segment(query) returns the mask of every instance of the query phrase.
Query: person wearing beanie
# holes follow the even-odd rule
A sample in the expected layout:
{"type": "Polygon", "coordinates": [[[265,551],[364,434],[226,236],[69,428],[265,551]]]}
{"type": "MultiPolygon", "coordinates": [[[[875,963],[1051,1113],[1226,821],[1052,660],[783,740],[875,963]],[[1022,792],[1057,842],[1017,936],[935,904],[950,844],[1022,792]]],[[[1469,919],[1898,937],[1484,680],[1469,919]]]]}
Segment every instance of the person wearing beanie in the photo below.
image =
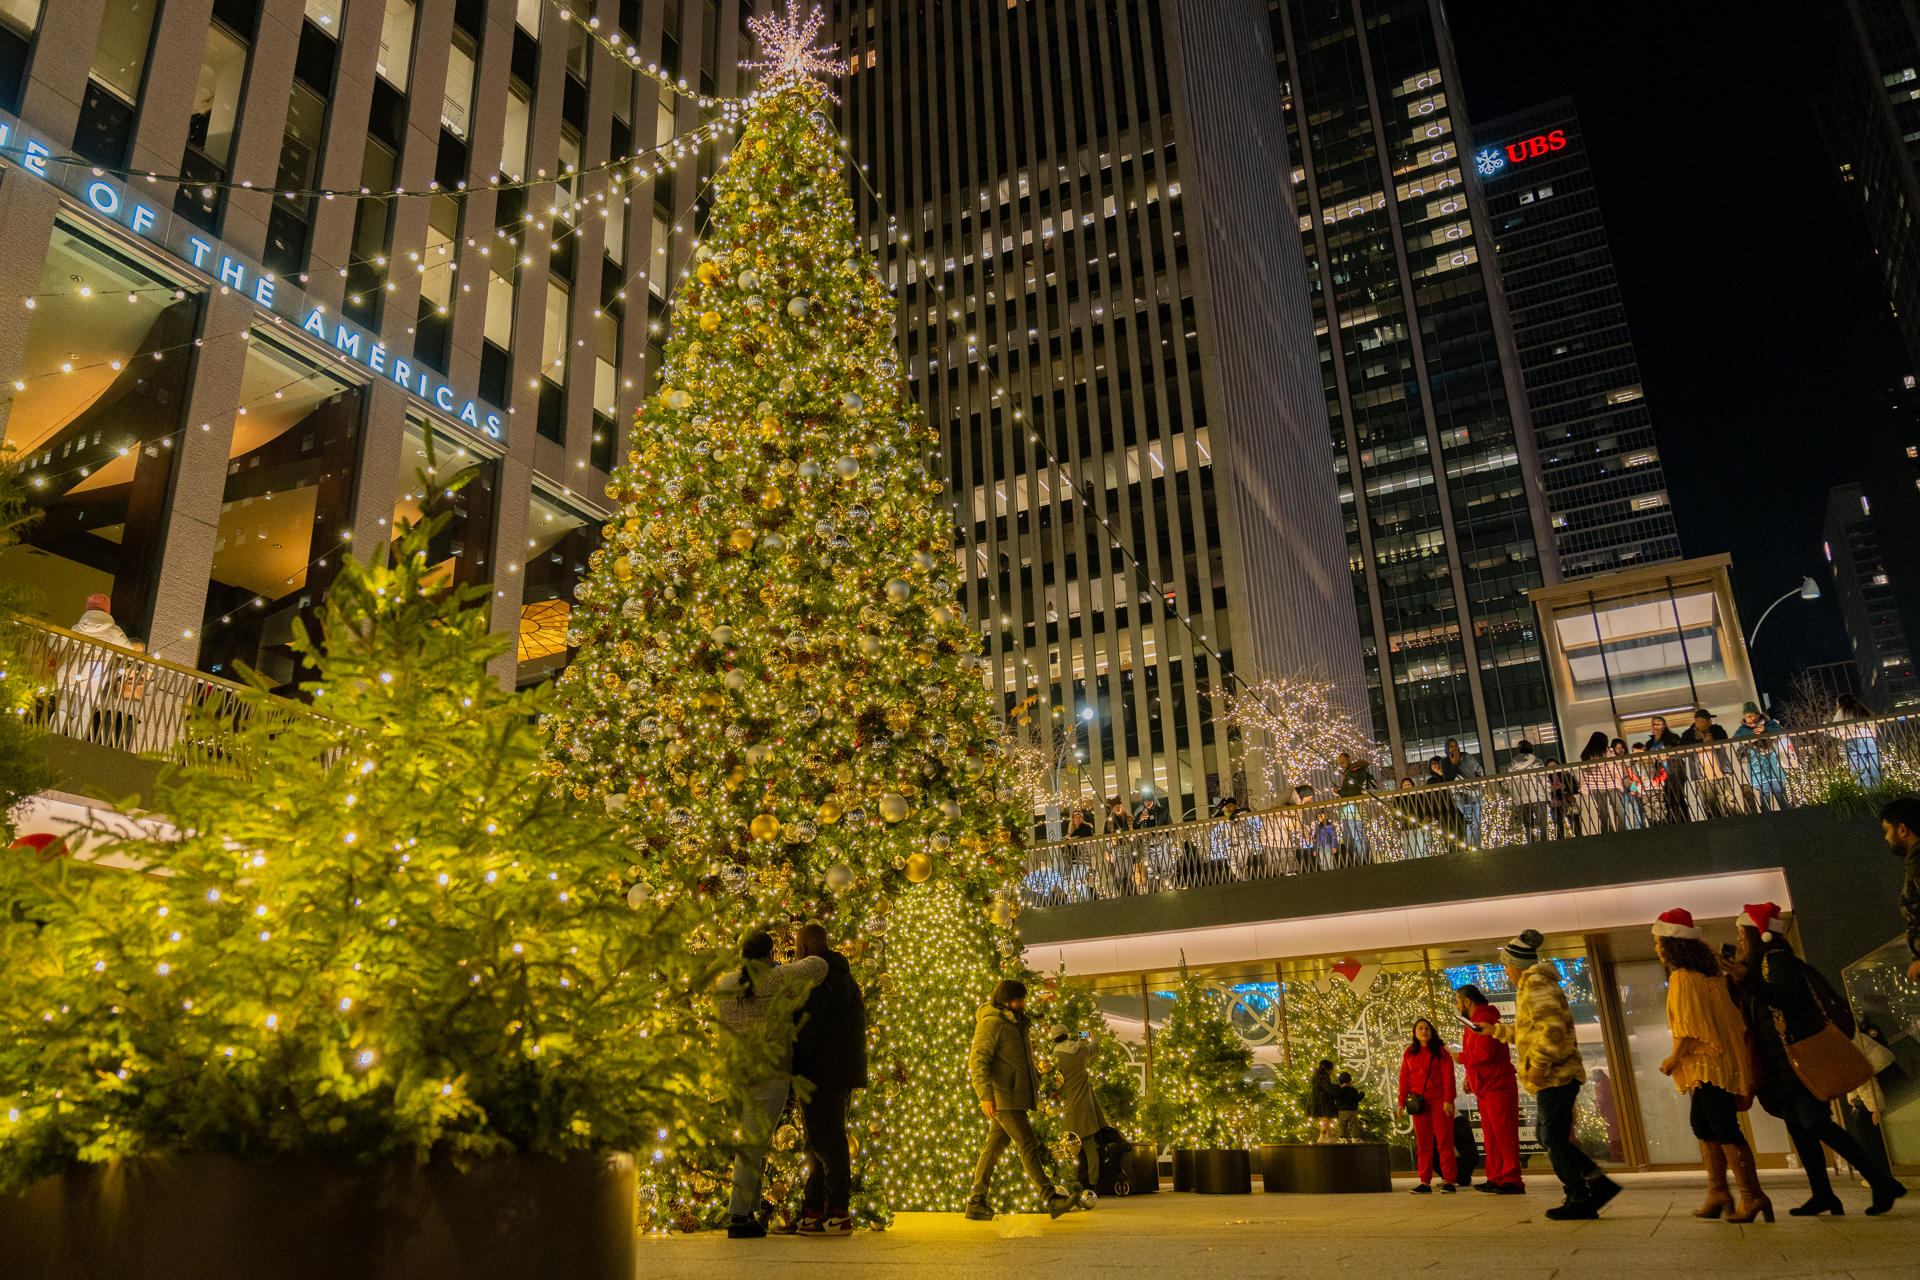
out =
{"type": "Polygon", "coordinates": [[[1061,1081],[1059,1090],[1065,1127],[1069,1133],[1078,1137],[1086,1160],[1086,1186],[1097,1186],[1100,1174],[1098,1133],[1108,1126],[1094,1091],[1090,1070],[1095,1048],[1090,1039],[1074,1036],[1065,1024],[1054,1024],[1049,1030],[1055,1069],[1061,1081]]]}
{"type": "MultiPolygon", "coordinates": [[[[1490,1194],[1524,1194],[1525,1188],[1519,1157],[1518,1134],[1518,1080],[1508,1045],[1490,1035],[1464,1034],[1460,1056],[1465,1069],[1467,1091],[1477,1099],[1485,1150],[1486,1178],[1477,1189],[1490,1194]]],[[[1469,983],[1455,990],[1456,1007],[1464,1023],[1485,1026],[1500,1023],[1501,1015],[1478,987],[1469,983]]]]}
{"type": "Polygon", "coordinates": [[[1799,1076],[1786,1046],[1820,1033],[1830,1020],[1850,1039],[1857,1030],[1849,1005],[1818,971],[1794,953],[1777,906],[1771,902],[1746,906],[1738,922],[1740,939],[1733,970],[1757,1010],[1751,1023],[1761,1078],[1757,1092],[1761,1107],[1784,1122],[1809,1182],[1811,1199],[1787,1212],[1792,1216],[1842,1215],[1845,1207],[1833,1190],[1822,1147],[1823,1143],[1864,1175],[1873,1194],[1867,1215],[1884,1215],[1907,1190],[1891,1173],[1883,1157],[1861,1144],[1833,1119],[1830,1101],[1816,1098],[1799,1076]]]}
{"type": "Polygon", "coordinates": [[[1690,913],[1678,908],[1662,913],[1653,925],[1655,951],[1667,974],[1666,1012],[1674,1047],[1660,1068],[1689,1099],[1690,1127],[1699,1142],[1708,1177],[1708,1196],[1693,1216],[1751,1223],[1758,1216],[1774,1221],[1772,1204],[1760,1187],[1752,1152],[1738,1120],[1743,1101],[1752,1095],[1753,1085],[1745,1046],[1747,1030],[1714,954],[1708,949],[1690,913]],[[1741,1190],[1737,1209],[1727,1180],[1731,1168],[1741,1190]]]}
{"type": "Polygon", "coordinates": [[[1543,1215],[1553,1221],[1592,1219],[1621,1190],[1573,1140],[1575,1105],[1586,1075],[1570,1009],[1556,965],[1540,959],[1539,949],[1546,939],[1538,930],[1526,929],[1501,948],[1501,959],[1515,990],[1515,1014],[1513,1023],[1468,1022],[1467,1033],[1492,1037],[1515,1046],[1520,1082],[1537,1099],[1536,1132],[1564,1189],[1565,1201],[1543,1215]]]}

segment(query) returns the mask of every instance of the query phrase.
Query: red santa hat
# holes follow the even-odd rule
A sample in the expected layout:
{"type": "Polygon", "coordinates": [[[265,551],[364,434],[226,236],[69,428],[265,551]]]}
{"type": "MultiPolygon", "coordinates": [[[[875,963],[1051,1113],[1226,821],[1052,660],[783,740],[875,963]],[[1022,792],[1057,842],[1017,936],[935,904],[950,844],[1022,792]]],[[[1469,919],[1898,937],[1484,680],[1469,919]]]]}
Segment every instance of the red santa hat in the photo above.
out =
{"type": "Polygon", "coordinates": [[[1695,926],[1691,912],[1681,908],[1675,908],[1661,914],[1652,927],[1653,936],[1699,940],[1702,936],[1700,929],[1695,926]]]}
{"type": "Polygon", "coordinates": [[[1771,902],[1759,904],[1750,904],[1743,907],[1743,914],[1748,920],[1753,928],[1760,932],[1763,941],[1771,941],[1776,933],[1784,932],[1779,906],[1771,902]]]}

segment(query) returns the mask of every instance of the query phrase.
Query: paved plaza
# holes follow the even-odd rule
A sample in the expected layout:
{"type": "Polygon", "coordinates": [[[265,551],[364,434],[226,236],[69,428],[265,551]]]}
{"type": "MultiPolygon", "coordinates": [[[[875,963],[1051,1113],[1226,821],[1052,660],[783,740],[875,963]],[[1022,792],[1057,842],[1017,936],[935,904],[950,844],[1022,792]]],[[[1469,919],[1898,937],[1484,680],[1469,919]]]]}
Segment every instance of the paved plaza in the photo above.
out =
{"type": "Polygon", "coordinates": [[[1911,1195],[1884,1218],[1866,1218],[1864,1189],[1842,1190],[1849,1208],[1845,1218],[1791,1219],[1784,1211],[1804,1197],[1805,1180],[1781,1170],[1765,1178],[1779,1221],[1740,1226],[1695,1220],[1689,1212],[1702,1198],[1698,1177],[1666,1174],[1624,1176],[1626,1191],[1598,1221],[1561,1224],[1539,1216],[1559,1199],[1549,1179],[1536,1179],[1536,1194],[1516,1199],[1475,1193],[1413,1197],[1402,1180],[1392,1195],[1311,1197],[1260,1193],[1230,1198],[1169,1193],[1114,1201],[1055,1222],[1035,1214],[971,1223],[956,1215],[904,1215],[885,1233],[862,1233],[849,1240],[782,1238],[730,1242],[720,1233],[643,1239],[638,1267],[641,1280],[813,1280],[844,1275],[943,1280],[988,1276],[1059,1280],[1124,1272],[1175,1280],[1216,1276],[1375,1280],[1428,1275],[1495,1280],[1599,1280],[1634,1276],[1740,1280],[1844,1277],[1850,1280],[1913,1280],[1920,1275],[1920,1194],[1911,1195]]]}

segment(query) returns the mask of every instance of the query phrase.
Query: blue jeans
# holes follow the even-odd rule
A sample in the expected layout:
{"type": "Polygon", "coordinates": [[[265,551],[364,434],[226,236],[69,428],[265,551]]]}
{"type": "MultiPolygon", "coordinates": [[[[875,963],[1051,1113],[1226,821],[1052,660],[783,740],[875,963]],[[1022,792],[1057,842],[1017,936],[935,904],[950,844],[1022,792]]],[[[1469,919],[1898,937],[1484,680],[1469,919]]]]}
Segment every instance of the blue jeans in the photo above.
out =
{"type": "Polygon", "coordinates": [[[734,1217],[747,1217],[759,1208],[769,1136],[784,1109],[790,1089],[791,1076],[783,1073],[752,1087],[740,1117],[741,1147],[734,1163],[730,1210],[734,1217]]]}
{"type": "Polygon", "coordinates": [[[1455,793],[1455,803],[1465,822],[1465,841],[1470,845],[1479,845],[1481,837],[1481,821],[1482,799],[1478,793],[1470,794],[1465,788],[1455,793]]]}
{"type": "Polygon", "coordinates": [[[1880,752],[1877,740],[1870,737],[1849,738],[1845,742],[1845,752],[1850,766],[1861,787],[1871,787],[1877,785],[1881,779],[1880,752]]]}

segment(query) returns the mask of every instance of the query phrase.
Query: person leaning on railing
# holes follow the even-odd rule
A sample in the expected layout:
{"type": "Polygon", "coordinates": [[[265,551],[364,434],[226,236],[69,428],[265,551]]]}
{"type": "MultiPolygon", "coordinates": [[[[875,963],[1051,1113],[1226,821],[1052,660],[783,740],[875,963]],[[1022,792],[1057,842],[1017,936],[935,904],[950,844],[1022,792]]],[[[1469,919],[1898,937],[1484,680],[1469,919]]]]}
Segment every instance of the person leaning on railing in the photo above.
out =
{"type": "Polygon", "coordinates": [[[1735,750],[1744,763],[1755,809],[1763,811],[1770,807],[1777,811],[1786,808],[1785,773],[1778,753],[1786,748],[1786,740],[1775,736],[1783,730],[1780,722],[1762,713],[1756,703],[1748,700],[1742,708],[1742,724],[1733,734],[1733,739],[1765,739],[1736,746],[1735,750]]]}
{"type": "MultiPolygon", "coordinates": [[[[1688,821],[1688,814],[1685,791],[1686,770],[1676,764],[1661,762],[1663,778],[1661,794],[1664,821],[1678,823],[1688,821]]],[[[1641,746],[1648,752],[1668,751],[1682,745],[1681,737],[1670,728],[1665,716],[1655,715],[1650,718],[1650,735],[1641,746]]]]}
{"type": "Polygon", "coordinates": [[[1835,735],[1840,738],[1846,760],[1860,786],[1866,789],[1878,785],[1882,777],[1879,741],[1874,726],[1868,723],[1851,723],[1871,720],[1873,713],[1852,693],[1841,693],[1827,722],[1842,726],[1835,735]]]}
{"type": "Polygon", "coordinates": [[[1516,750],[1507,767],[1508,783],[1525,843],[1532,843],[1546,839],[1549,811],[1549,781],[1544,773],[1543,764],[1529,741],[1523,739],[1516,744],[1516,750]]]}

